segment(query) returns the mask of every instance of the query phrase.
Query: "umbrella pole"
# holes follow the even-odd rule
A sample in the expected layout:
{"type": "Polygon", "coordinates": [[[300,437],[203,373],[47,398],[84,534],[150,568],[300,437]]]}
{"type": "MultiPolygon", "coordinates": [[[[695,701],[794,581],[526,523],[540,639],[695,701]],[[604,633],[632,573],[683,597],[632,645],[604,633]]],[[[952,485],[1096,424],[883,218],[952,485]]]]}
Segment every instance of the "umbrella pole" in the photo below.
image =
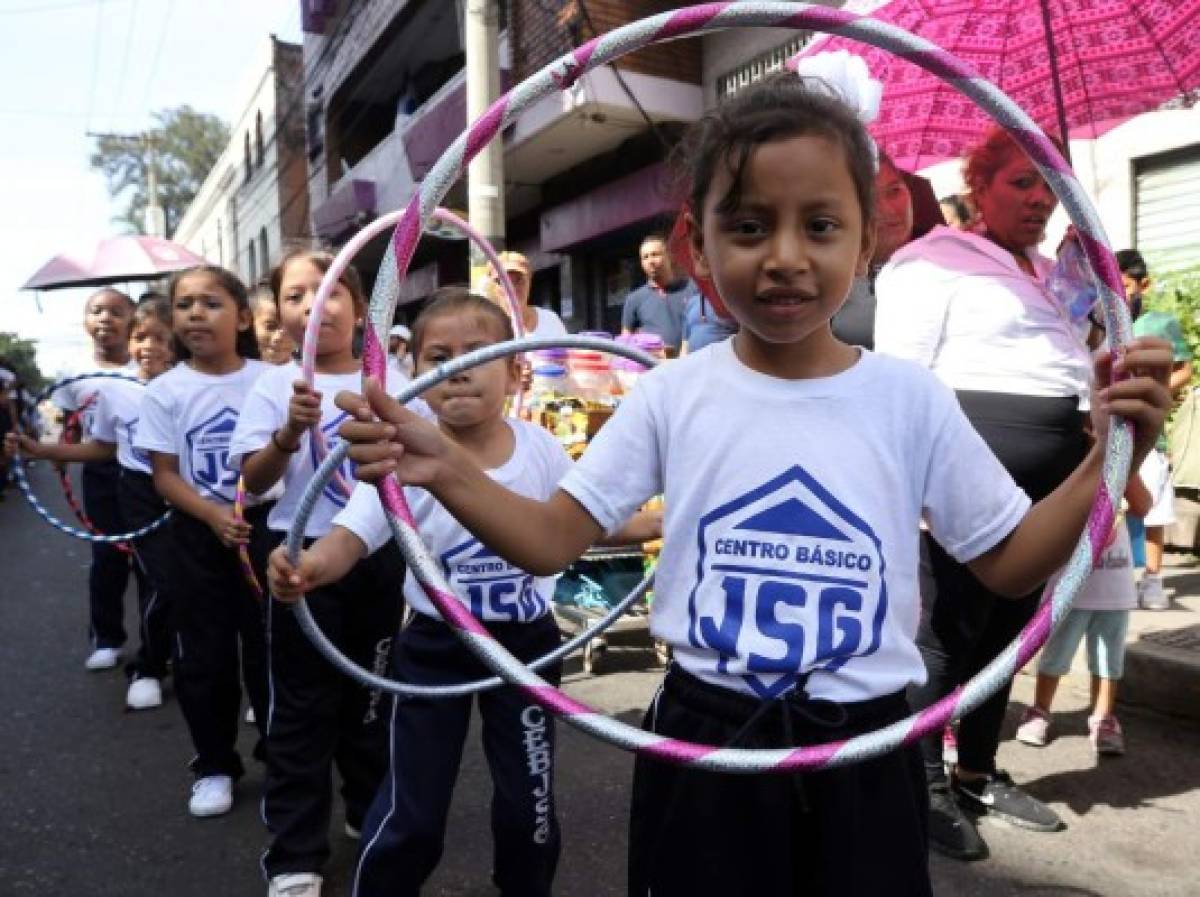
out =
{"type": "Polygon", "coordinates": [[[1061,88],[1056,47],[1052,27],[1052,23],[1048,0],[1039,0],[1039,5],[1041,10],[1048,53],[1058,126],[1062,144],[1064,156],[1068,164],[1072,163],[1068,128],[1065,111],[1065,104],[1061,88]]]}

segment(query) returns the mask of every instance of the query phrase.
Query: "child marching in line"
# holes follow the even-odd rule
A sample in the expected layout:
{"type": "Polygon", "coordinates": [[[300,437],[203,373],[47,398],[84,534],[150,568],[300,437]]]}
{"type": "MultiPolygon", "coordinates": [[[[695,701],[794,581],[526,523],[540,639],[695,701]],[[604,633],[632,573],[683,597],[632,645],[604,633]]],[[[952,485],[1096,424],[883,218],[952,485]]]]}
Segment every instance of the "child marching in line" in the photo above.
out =
{"type": "MultiPolygon", "coordinates": [[[[368,384],[366,399],[348,395],[338,400],[357,420],[342,427],[363,482],[395,473],[406,485],[424,487],[481,542],[509,562],[538,576],[558,572],[653,494],[665,495],[665,539],[657,574],[651,633],[671,645],[675,660],[646,717],[644,727],[666,737],[749,748],[782,748],[849,738],[900,720],[909,713],[904,689],[926,676],[914,639],[920,610],[917,583],[919,522],[990,587],[1011,597],[1024,594],[1063,565],[1084,525],[1101,474],[1102,450],[1096,449],[1056,492],[1033,508],[973,429],[950,391],[921,367],[840,343],[828,323],[873,255],[874,146],[854,112],[816,83],[788,74],[741,91],[705,117],[687,142],[691,248],[699,276],[710,278],[741,329],[732,339],[648,373],[623,402],[552,496],[532,499],[504,489],[457,443],[368,384]]],[[[927,795],[919,752],[913,746],[847,767],[790,777],[716,775],[638,757],[635,765],[629,845],[629,893],[637,897],[687,895],[928,895],[927,795]]],[[[1098,363],[1095,414],[1102,445],[1111,412],[1135,421],[1137,460],[1151,447],[1170,401],[1164,385],[1170,355],[1161,341],[1143,340],[1098,363]],[[1109,385],[1113,371],[1131,376],[1109,385]]]]}
{"type": "MultiPolygon", "coordinates": [[[[89,574],[90,641],[92,650],[85,662],[85,669],[97,671],[115,668],[121,660],[121,648],[126,639],[124,624],[124,595],[132,568],[140,597],[145,597],[149,588],[138,566],[132,563],[131,556],[111,544],[92,542],[89,574]]],[[[128,295],[112,288],[104,288],[90,296],[84,307],[84,328],[93,344],[93,360],[77,367],[77,374],[107,369],[137,376],[137,367],[129,357],[129,340],[134,304],[128,295]]],[[[89,519],[102,532],[120,532],[118,488],[120,466],[114,458],[83,463],[82,488],[84,509],[89,519]]],[[[81,418],[80,439],[89,436],[100,379],[87,379],[68,384],[54,391],[51,400],[67,413],[78,412],[81,418]]]]}
{"type": "Polygon", "coordinates": [[[245,772],[236,747],[241,697],[239,669],[258,721],[267,719],[266,657],[262,610],[240,567],[236,547],[248,543],[251,554],[264,563],[268,547],[259,536],[268,508],[250,496],[243,521],[236,518],[233,509],[239,472],[228,458],[230,439],[246,397],[266,365],[259,360],[246,290],[237,276],[217,266],[199,266],[174,275],[169,291],[178,366],[152,383],[145,394],[134,446],[149,453],[155,489],[174,509],[170,525],[173,542],[170,570],[175,689],[197,753],[190,766],[195,775],[188,811],[199,817],[222,815],[232,807],[232,783],[245,772]]]}
{"type": "Polygon", "coordinates": [[[250,298],[254,319],[254,329],[263,362],[273,365],[282,365],[290,361],[298,345],[295,339],[282,324],[273,286],[267,283],[260,283],[251,293],[250,298]]]}
{"type": "MultiPolygon", "coordinates": [[[[367,817],[354,889],[356,897],[416,895],[441,857],[448,809],[470,717],[471,697],[448,699],[402,698],[394,703],[391,731],[391,766],[367,817]]],[[[502,893],[530,897],[550,894],[561,843],[553,796],[554,727],[552,718],[513,688],[503,687],[479,694],[484,746],[494,785],[492,816],[494,847],[493,880],[502,893]]],[[[429,425],[459,446],[490,479],[538,500],[549,497],[572,463],[559,443],[539,426],[504,417],[505,400],[519,388],[519,363],[510,357],[464,372],[425,394],[438,422],[429,425]]],[[[555,577],[535,576],[496,557],[463,529],[433,496],[422,490],[406,491],[420,532],[441,562],[455,592],[509,650],[527,663],[559,646],[560,634],[550,612],[555,577]]],[[[293,568],[281,548],[271,556],[272,589],[284,601],[340,577],[361,557],[389,543],[390,533],[375,489],[360,485],[328,534],[303,553],[298,568],[293,568]]],[[[441,289],[413,326],[413,353],[418,374],[477,348],[513,338],[509,317],[499,306],[462,288],[441,289]]],[[[394,643],[394,673],[402,682],[452,684],[489,675],[444,623],[411,573],[404,582],[405,599],[416,614],[394,643]]],[[[561,663],[543,672],[553,682],[560,680],[561,663]]]]}
{"type": "MultiPolygon", "coordinates": [[[[96,398],[90,424],[91,440],[80,443],[44,444],[26,436],[9,438],[25,456],[63,463],[78,462],[100,464],[116,460],[120,466],[118,485],[118,532],[138,530],[162,515],[167,509],[153,488],[148,458],[132,446],[146,387],[125,380],[105,379],[94,381],[96,398]]],[[[161,683],[166,674],[170,655],[169,610],[166,569],[171,539],[164,528],[160,528],[131,543],[139,572],[140,644],[137,655],[125,666],[130,682],[125,705],[132,710],[150,709],[162,705],[161,683]]],[[[145,384],[166,371],[172,363],[170,307],[164,299],[140,302],[133,312],[129,348],[139,379],[145,384]]]]}
{"type": "MultiPolygon", "coordinates": [[[[343,676],[316,651],[289,609],[271,601],[267,611],[271,706],[267,723],[267,772],[262,815],[273,839],[262,860],[271,897],[317,897],[321,889],[321,871],[329,855],[332,773],[335,762],[342,780],[347,834],[356,838],[386,767],[390,699],[343,676]]],[[[302,495],[321,460],[313,432],[320,430],[330,451],[338,442],[336,428],[347,416],[333,405],[334,395],[361,384],[361,363],[353,351],[355,332],[366,312],[366,299],[356,270],[348,267],[326,302],[317,348],[315,390],[307,385],[295,360],[264,373],[245,402],[232,439],[230,456],[241,468],[248,491],[261,495],[282,481],[283,493],[267,520],[272,545],[278,545],[289,530],[302,495]]],[[[404,564],[397,545],[392,544],[355,564],[344,577],[307,595],[308,605],[319,626],[348,657],[381,675],[387,671],[391,643],[401,619],[404,564]]],[[[299,249],[285,256],[271,276],[271,290],[278,303],[278,318],[289,342],[301,344],[316,291],[334,259],[327,253],[299,249]]],[[[323,492],[305,531],[307,543],[326,535],[348,497],[332,482],[323,492]]],[[[347,462],[339,472],[345,483],[353,483],[353,468],[347,462]]]]}
{"type": "MultiPolygon", "coordinates": [[[[1118,515],[1104,552],[1063,620],[1042,649],[1039,659],[1034,704],[1025,711],[1016,733],[1017,740],[1041,748],[1050,742],[1052,725],[1051,707],[1061,677],[1068,672],[1079,644],[1086,637],[1088,666],[1091,674],[1091,696],[1092,712],[1088,720],[1089,741],[1096,755],[1119,755],[1125,752],[1124,734],[1114,711],[1118,684],[1122,677],[1129,615],[1138,605],[1130,535],[1123,515],[1118,515]]],[[[1131,471],[1125,495],[1129,514],[1143,518],[1154,504],[1154,497],[1136,471],[1131,471]]]]}

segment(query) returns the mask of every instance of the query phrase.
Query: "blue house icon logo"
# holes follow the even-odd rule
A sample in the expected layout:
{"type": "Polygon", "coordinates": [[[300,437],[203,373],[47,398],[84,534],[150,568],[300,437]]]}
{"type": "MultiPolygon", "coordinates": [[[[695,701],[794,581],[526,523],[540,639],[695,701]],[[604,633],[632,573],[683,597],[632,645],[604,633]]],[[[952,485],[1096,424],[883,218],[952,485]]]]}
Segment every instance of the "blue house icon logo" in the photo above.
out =
{"type": "Polygon", "coordinates": [[[193,480],[201,494],[230,503],[234,502],[239,471],[229,465],[229,448],[232,434],[238,420],[238,411],[226,406],[185,434],[193,480]]]}
{"type": "Polygon", "coordinates": [[[545,601],[535,592],[533,577],[497,555],[476,539],[472,538],[441,555],[443,571],[455,594],[466,599],[474,615],[479,619],[516,621],[533,619],[546,611],[545,601]]]}
{"type": "Polygon", "coordinates": [[[802,673],[813,670],[834,670],[877,649],[888,604],[880,542],[869,526],[799,466],[793,466],[781,475],[710,512],[699,523],[697,577],[688,601],[689,641],[694,647],[718,654],[717,672],[739,676],[762,698],[772,698],[790,689],[802,673]]]}

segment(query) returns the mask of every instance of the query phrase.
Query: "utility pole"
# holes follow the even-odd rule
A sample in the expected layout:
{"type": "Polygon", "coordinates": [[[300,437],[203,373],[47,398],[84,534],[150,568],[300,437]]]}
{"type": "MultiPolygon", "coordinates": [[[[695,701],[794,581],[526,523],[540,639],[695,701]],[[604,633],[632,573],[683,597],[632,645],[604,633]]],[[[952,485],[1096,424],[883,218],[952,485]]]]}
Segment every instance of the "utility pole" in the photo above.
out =
{"type": "MultiPolygon", "coordinates": [[[[499,13],[497,0],[465,0],[464,45],[466,60],[467,119],[470,123],[484,113],[500,94],[499,50],[498,45],[499,13]]],[[[467,176],[469,222],[498,249],[504,249],[505,229],[503,151],[502,140],[498,138],[489,143],[469,164],[467,176]]],[[[472,284],[477,283],[486,268],[486,258],[472,243],[471,252],[472,284]]]]}
{"type": "Polygon", "coordinates": [[[108,132],[94,132],[88,131],[87,136],[99,139],[117,139],[138,142],[145,155],[147,170],[147,204],[144,214],[144,227],[146,235],[158,237],[166,237],[165,212],[158,200],[156,150],[157,135],[151,131],[132,134],[124,134],[108,132]]]}

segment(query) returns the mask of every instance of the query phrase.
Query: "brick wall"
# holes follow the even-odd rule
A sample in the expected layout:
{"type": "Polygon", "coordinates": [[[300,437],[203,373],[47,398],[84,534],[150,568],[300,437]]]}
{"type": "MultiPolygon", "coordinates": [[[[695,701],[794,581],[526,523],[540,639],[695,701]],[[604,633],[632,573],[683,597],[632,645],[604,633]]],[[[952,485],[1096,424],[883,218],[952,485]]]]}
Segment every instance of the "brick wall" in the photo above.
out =
{"type": "MultiPolygon", "coordinates": [[[[515,49],[516,79],[522,80],[571,48],[592,38],[597,33],[605,33],[629,22],[679,6],[678,0],[512,0],[511,27],[515,49]]],[[[702,68],[701,42],[697,39],[687,39],[654,46],[622,58],[616,65],[624,70],[697,84],[701,84],[702,68]]]]}

